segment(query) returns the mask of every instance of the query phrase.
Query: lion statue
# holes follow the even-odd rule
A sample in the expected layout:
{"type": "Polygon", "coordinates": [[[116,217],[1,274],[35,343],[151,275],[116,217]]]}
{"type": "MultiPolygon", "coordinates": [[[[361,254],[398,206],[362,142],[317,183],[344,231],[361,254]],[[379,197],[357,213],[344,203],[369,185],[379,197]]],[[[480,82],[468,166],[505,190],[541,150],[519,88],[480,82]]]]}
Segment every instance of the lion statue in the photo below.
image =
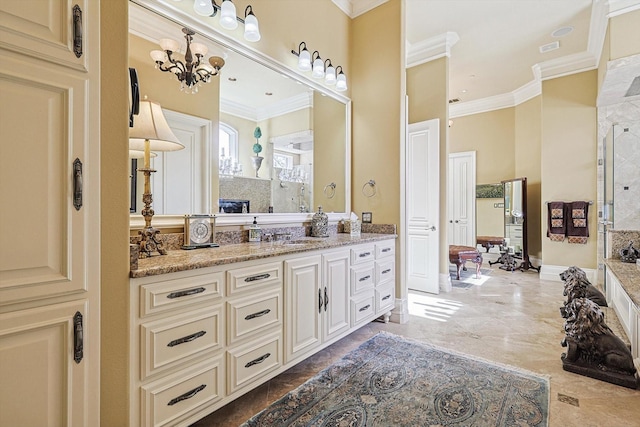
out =
{"type": "Polygon", "coordinates": [[[590,365],[602,371],[616,372],[621,374],[634,376],[636,371],[630,349],[621,339],[614,334],[604,321],[604,314],[596,303],[587,298],[575,298],[567,304],[566,309],[567,316],[564,327],[566,335],[562,342],[562,346],[567,348],[567,352],[562,354],[563,362],[585,365],[590,365]]]}
{"type": "Polygon", "coordinates": [[[560,309],[562,317],[566,318],[565,312],[566,310],[566,305],[576,298],[587,298],[593,301],[600,306],[604,307],[608,306],[604,295],[588,281],[585,271],[579,268],[574,266],[560,273],[560,277],[565,283],[563,295],[567,297],[564,307],[560,309]]]}

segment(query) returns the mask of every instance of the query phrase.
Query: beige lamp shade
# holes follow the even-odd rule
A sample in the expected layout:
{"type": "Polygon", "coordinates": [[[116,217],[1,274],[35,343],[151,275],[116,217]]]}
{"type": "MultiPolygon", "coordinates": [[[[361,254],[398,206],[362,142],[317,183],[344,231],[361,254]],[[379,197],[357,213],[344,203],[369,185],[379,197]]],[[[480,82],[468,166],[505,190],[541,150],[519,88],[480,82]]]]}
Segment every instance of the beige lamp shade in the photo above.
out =
{"type": "Polygon", "coordinates": [[[129,150],[145,151],[145,148],[156,151],[176,151],[184,148],[170,128],[162,112],[161,106],[157,103],[146,100],[140,101],[139,113],[134,119],[134,125],[129,131],[129,150]],[[145,147],[145,139],[149,141],[149,146],[145,147]]]}

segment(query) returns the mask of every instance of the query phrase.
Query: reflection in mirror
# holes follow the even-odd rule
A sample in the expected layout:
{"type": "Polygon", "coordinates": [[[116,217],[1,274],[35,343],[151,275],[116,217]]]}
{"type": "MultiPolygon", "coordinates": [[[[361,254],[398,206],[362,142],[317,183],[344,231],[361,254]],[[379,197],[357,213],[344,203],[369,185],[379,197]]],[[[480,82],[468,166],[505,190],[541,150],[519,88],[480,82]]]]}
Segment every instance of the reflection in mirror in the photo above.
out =
{"type": "Polygon", "coordinates": [[[533,269],[539,272],[540,267],[534,267],[530,262],[528,249],[527,222],[527,177],[502,181],[504,188],[504,236],[507,243],[507,249],[499,261],[506,265],[512,267],[509,269],[517,268],[523,271],[533,269]],[[521,261],[519,266],[516,265],[519,259],[521,261]]]}
{"type": "MultiPolygon", "coordinates": [[[[492,241],[497,241],[499,237],[504,237],[504,217],[503,213],[504,207],[504,188],[502,183],[494,183],[490,184],[481,184],[476,186],[476,200],[477,236],[488,237],[496,237],[492,241]]],[[[489,251],[499,253],[499,245],[492,244],[489,248],[489,251]]]]}
{"type": "Polygon", "coordinates": [[[273,63],[259,63],[254,52],[249,55],[238,52],[239,47],[216,41],[213,35],[196,30],[194,41],[207,45],[209,56],[220,56],[226,62],[219,75],[201,87],[197,94],[189,95],[179,92],[179,83],[175,77],[158,71],[148,53],[158,48],[158,40],[163,37],[181,41],[183,27],[194,22],[176,22],[149,10],[154,7],[143,1],[144,8],[130,1],[129,62],[138,71],[141,95],[159,102],[165,111],[175,119],[170,125],[181,141],[190,148],[179,153],[158,153],[151,166],[158,171],[153,177],[154,207],[157,215],[183,215],[187,213],[303,213],[314,212],[320,204],[325,212],[348,212],[348,138],[349,114],[348,99],[331,93],[326,94],[298,80],[286,68],[276,71],[273,63]],[[323,190],[331,182],[336,183],[335,193],[328,197],[323,190]],[[259,127],[259,138],[255,136],[259,127]]]}

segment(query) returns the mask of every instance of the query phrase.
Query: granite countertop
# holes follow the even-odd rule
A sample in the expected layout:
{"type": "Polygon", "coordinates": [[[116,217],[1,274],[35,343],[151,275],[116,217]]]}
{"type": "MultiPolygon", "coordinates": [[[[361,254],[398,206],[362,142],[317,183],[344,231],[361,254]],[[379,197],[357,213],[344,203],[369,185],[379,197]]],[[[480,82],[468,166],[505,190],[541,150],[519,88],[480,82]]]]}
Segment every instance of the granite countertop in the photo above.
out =
{"type": "Polygon", "coordinates": [[[606,259],[605,262],[608,268],[616,277],[620,282],[622,286],[636,307],[640,308],[640,267],[638,267],[636,263],[625,263],[618,259],[606,259]]]}
{"type": "Polygon", "coordinates": [[[216,248],[205,248],[190,250],[171,250],[162,256],[158,255],[148,258],[142,258],[138,260],[138,269],[130,271],[130,278],[138,278],[175,272],[228,264],[314,250],[332,248],[363,243],[372,242],[396,238],[397,234],[362,233],[360,237],[352,237],[346,233],[339,233],[326,238],[308,237],[297,238],[290,243],[271,242],[227,244],[216,248]]]}

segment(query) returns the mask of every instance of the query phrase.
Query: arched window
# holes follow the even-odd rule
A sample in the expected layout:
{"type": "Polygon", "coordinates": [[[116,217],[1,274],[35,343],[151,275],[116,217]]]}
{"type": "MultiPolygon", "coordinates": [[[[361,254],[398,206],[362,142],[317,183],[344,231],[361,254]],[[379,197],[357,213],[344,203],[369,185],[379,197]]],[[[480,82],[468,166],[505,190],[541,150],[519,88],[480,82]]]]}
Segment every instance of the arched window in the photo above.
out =
{"type": "Polygon", "coordinates": [[[238,131],[227,124],[221,122],[219,125],[219,151],[220,167],[219,172],[222,174],[234,174],[234,170],[236,170],[238,165],[238,131]]]}

